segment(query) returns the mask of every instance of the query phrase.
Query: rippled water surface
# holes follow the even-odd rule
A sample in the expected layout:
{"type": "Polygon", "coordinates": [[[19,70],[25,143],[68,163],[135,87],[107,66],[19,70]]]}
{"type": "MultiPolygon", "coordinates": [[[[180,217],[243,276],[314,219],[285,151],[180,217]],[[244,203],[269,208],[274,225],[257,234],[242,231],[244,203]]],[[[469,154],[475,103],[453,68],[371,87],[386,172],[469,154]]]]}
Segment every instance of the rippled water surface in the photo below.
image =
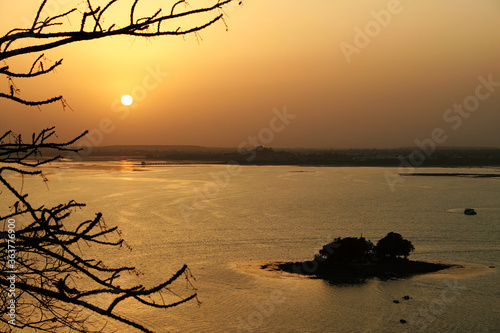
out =
{"type": "MultiPolygon", "coordinates": [[[[47,172],[48,188],[38,179],[25,179],[25,187],[33,201],[57,203],[73,199],[89,204],[79,216],[89,218],[96,212],[102,212],[108,226],[118,225],[132,250],[112,251],[94,248],[83,250],[90,255],[100,255],[109,263],[135,265],[143,272],[142,283],[159,283],[167,279],[184,263],[188,264],[194,276],[201,306],[193,302],[168,310],[149,309],[133,306],[118,309],[121,313],[141,322],[157,332],[500,332],[498,272],[499,258],[500,178],[424,177],[405,177],[392,191],[386,181],[386,172],[398,173],[396,169],[376,168],[280,167],[174,166],[141,167],[129,162],[54,163],[47,172]],[[262,271],[258,265],[272,261],[309,259],[335,237],[363,236],[375,242],[392,230],[411,240],[416,250],[409,258],[462,264],[464,268],[399,280],[381,281],[375,279],[363,284],[339,286],[331,285],[324,281],[262,271]],[[475,208],[479,215],[466,217],[462,210],[467,207],[475,208]],[[411,295],[411,300],[392,303],[405,295],[411,295]]],[[[425,169],[420,172],[439,172],[496,173],[494,169],[425,169]]],[[[131,329],[117,326],[120,332],[135,332],[131,329]]],[[[182,282],[176,289],[186,292],[182,282]]],[[[124,278],[133,282],[134,276],[124,278]]]]}

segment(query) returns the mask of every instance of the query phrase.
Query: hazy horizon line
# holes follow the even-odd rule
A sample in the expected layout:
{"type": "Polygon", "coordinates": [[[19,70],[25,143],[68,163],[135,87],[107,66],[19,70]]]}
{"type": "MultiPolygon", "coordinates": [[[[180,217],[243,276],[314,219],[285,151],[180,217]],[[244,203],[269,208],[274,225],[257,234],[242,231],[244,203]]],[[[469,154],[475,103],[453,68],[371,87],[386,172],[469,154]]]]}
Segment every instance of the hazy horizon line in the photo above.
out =
{"type": "MultiPolygon", "coordinates": [[[[94,146],[94,148],[102,148],[125,147],[186,147],[208,149],[241,149],[239,148],[250,149],[260,147],[275,149],[298,149],[305,150],[303,149],[314,150],[383,150],[413,149],[420,147],[418,145],[410,146],[384,147],[309,147],[305,146],[301,147],[284,147],[280,146],[276,147],[270,146],[247,146],[243,147],[233,146],[206,146],[194,144],[116,144],[110,145],[94,146]]],[[[500,146],[436,146],[432,148],[435,149],[500,149],[500,146]]]]}

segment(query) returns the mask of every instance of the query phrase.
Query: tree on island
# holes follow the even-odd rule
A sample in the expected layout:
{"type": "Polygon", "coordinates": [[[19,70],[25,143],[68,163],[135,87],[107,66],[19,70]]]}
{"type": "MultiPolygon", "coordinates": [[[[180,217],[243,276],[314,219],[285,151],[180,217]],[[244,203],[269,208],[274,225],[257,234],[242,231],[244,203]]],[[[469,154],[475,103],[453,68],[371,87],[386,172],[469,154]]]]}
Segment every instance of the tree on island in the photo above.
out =
{"type": "Polygon", "coordinates": [[[362,237],[348,237],[344,238],[338,237],[332,242],[323,246],[323,247],[316,256],[316,260],[325,264],[334,263],[374,262],[380,259],[385,260],[389,259],[393,260],[402,256],[406,259],[414,249],[411,241],[405,239],[398,233],[390,232],[383,238],[378,241],[376,246],[371,242],[362,237]]]}
{"type": "Polygon", "coordinates": [[[327,262],[342,262],[346,263],[355,262],[363,262],[368,260],[374,245],[369,241],[368,241],[363,237],[358,238],[354,237],[348,237],[344,238],[338,237],[332,242],[324,246],[319,252],[319,260],[327,262]]]}
{"type": "Polygon", "coordinates": [[[385,259],[389,259],[393,260],[397,258],[403,256],[406,260],[410,253],[410,252],[414,251],[414,247],[410,241],[404,238],[398,233],[393,232],[389,232],[385,237],[378,241],[378,242],[374,249],[376,254],[380,258],[385,259]]]}
{"type": "Polygon", "coordinates": [[[449,268],[455,265],[406,260],[406,258],[414,248],[410,241],[405,239],[398,233],[390,232],[373,247],[372,243],[361,237],[336,238],[333,242],[325,245],[315,256],[314,260],[308,260],[300,262],[285,262],[274,264],[263,265],[262,269],[276,269],[291,273],[317,277],[327,280],[331,283],[344,285],[345,284],[362,283],[371,278],[390,279],[397,277],[406,277],[417,274],[424,274],[449,268]],[[405,256],[405,260],[397,260],[400,256],[405,256]]]}
{"type": "MultiPolygon", "coordinates": [[[[128,246],[117,227],[108,227],[104,221],[102,214],[98,213],[83,221],[76,220],[72,214],[86,205],[73,200],[50,207],[34,204],[23,190],[23,182],[16,181],[27,176],[41,176],[44,182],[48,181],[40,168],[51,162],[60,160],[63,153],[79,151],[71,146],[88,132],[86,131],[72,140],[60,143],[53,141],[56,134],[53,127],[44,129],[27,140],[10,130],[0,134],[0,201],[7,205],[0,208],[0,222],[4,225],[0,237],[0,248],[2,276],[0,282],[1,332],[10,332],[15,328],[28,328],[43,332],[73,331],[78,332],[103,332],[106,325],[95,329],[88,319],[92,315],[121,322],[143,332],[153,332],[142,324],[117,313],[116,308],[124,303],[164,309],[176,306],[197,298],[188,266],[184,265],[162,282],[150,287],[140,284],[128,284],[120,277],[132,273],[140,275],[138,270],[130,266],[111,267],[99,260],[86,257],[81,251],[86,245],[120,247],[128,246]],[[188,293],[177,293],[170,289],[185,280],[192,287],[188,293]],[[54,151],[60,154],[49,158],[42,156],[41,151],[54,151]],[[168,298],[168,294],[173,295],[174,299],[168,298]]],[[[82,1],[74,8],[57,14],[44,9],[48,1],[42,0],[30,26],[12,29],[0,38],[0,59],[5,65],[0,67],[0,73],[7,81],[8,92],[0,92],[0,98],[30,106],[38,106],[61,101],[63,108],[67,105],[62,96],[49,97],[42,100],[34,101],[21,95],[13,80],[28,79],[51,73],[62,64],[62,59],[51,64],[46,61],[42,52],[75,42],[119,35],[143,37],[195,34],[218,21],[224,21],[222,9],[234,0],[217,1],[213,0],[212,4],[192,9],[180,8],[188,3],[184,0],[177,1],[166,11],[159,10],[147,17],[137,17],[138,0],[133,1],[126,24],[121,25],[111,22],[104,22],[104,18],[119,0],[112,0],[100,6],[94,5],[91,0],[82,1]],[[5,61],[18,58],[38,52],[28,70],[18,71],[11,69],[5,61]],[[189,18],[200,15],[213,14],[209,19],[195,26],[182,27],[190,22],[189,18]],[[79,22],[76,29],[65,28],[64,22],[71,19],[79,22]]]]}

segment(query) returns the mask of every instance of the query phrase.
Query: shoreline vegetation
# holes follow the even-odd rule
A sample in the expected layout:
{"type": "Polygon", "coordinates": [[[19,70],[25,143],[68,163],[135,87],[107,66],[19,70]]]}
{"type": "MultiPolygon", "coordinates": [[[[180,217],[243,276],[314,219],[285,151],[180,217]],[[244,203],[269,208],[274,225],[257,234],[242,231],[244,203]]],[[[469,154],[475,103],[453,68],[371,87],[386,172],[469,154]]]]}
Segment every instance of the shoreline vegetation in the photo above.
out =
{"type": "Polygon", "coordinates": [[[383,280],[406,278],[411,276],[435,272],[453,267],[461,267],[457,265],[419,261],[412,261],[407,258],[414,249],[411,241],[405,239],[398,233],[390,232],[374,246],[372,242],[362,237],[358,238],[354,237],[338,238],[323,247],[313,259],[300,262],[278,262],[261,265],[260,268],[271,271],[280,271],[325,280],[332,284],[356,284],[363,283],[372,278],[383,280]]]}
{"type": "MultiPolygon", "coordinates": [[[[63,157],[68,160],[81,161],[112,161],[125,159],[135,161],[138,165],[147,166],[175,164],[229,164],[252,165],[287,165],[310,166],[346,166],[403,167],[406,171],[409,167],[500,167],[500,148],[435,148],[430,154],[424,155],[415,160],[416,152],[422,152],[416,148],[374,149],[305,149],[299,148],[291,149],[279,148],[275,149],[263,146],[243,148],[211,148],[198,146],[136,145],[121,145],[119,146],[96,146],[84,147],[79,154],[73,153],[63,157]]],[[[55,152],[43,151],[43,154],[48,156],[55,152]]]]}

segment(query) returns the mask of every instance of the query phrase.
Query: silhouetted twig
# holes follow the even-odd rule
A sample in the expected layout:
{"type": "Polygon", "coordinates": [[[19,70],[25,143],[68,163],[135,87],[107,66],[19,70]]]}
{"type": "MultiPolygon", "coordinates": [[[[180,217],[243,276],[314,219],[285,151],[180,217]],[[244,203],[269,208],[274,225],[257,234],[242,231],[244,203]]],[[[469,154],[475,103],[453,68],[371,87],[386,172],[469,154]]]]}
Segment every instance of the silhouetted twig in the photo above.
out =
{"type": "MultiPolygon", "coordinates": [[[[120,0],[111,0],[104,7],[92,5],[91,0],[87,0],[82,3],[83,9],[74,8],[60,14],[44,17],[44,10],[47,0],[43,0],[40,5],[31,26],[27,28],[15,28],[6,33],[0,40],[0,61],[22,55],[41,52],[76,42],[92,40],[121,35],[144,37],[171,36],[180,36],[198,32],[223,19],[223,7],[236,0],[213,0],[212,4],[192,9],[186,6],[183,10],[179,10],[179,5],[187,2],[183,0],[175,2],[166,14],[160,9],[148,16],[138,18],[135,11],[139,5],[139,0],[135,0],[131,6],[129,14],[130,19],[127,25],[119,27],[117,23],[104,24],[104,14],[120,0]],[[190,25],[186,27],[174,25],[180,19],[188,17],[196,17],[205,13],[213,14],[211,19],[202,18],[203,22],[197,25],[190,25]],[[78,29],[67,29],[61,21],[67,18],[73,17],[79,15],[80,24],[78,29]],[[166,25],[167,21],[173,24],[166,25]]],[[[44,70],[43,53],[33,63],[29,72],[23,73],[12,71],[6,66],[0,68],[0,75],[5,75],[9,77],[30,78],[52,72],[62,64],[62,58],[44,70]],[[36,64],[40,64],[38,70],[34,70],[36,64]]],[[[40,101],[32,101],[4,93],[0,93],[0,98],[6,98],[25,105],[34,106],[47,104],[60,100],[61,96],[48,98],[40,101]]]]}
{"type": "MultiPolygon", "coordinates": [[[[92,218],[76,224],[72,217],[72,212],[76,209],[83,208],[85,204],[72,201],[51,207],[35,206],[28,200],[28,195],[20,192],[9,180],[12,175],[30,176],[42,174],[38,167],[57,160],[62,156],[43,158],[42,153],[48,150],[78,152],[70,146],[87,133],[85,132],[74,139],[63,143],[58,143],[51,141],[55,134],[54,128],[48,128],[31,137],[31,141],[25,143],[20,135],[16,135],[9,131],[0,136],[0,178],[2,203],[11,200],[10,212],[0,218],[4,225],[10,220],[15,219],[19,228],[15,231],[16,269],[16,327],[25,328],[33,328],[47,332],[54,332],[65,327],[77,332],[92,332],[85,319],[92,313],[116,320],[144,332],[152,331],[139,323],[117,314],[115,308],[125,300],[133,300],[144,305],[164,309],[177,306],[198,297],[196,293],[180,297],[178,301],[165,302],[161,293],[169,288],[182,276],[190,278],[188,267],[184,265],[168,279],[154,287],[147,287],[141,284],[125,287],[118,284],[121,274],[139,274],[135,268],[127,266],[109,267],[102,262],[79,254],[79,244],[118,247],[125,243],[116,227],[108,228],[102,218],[102,214],[98,213],[92,218]],[[100,298],[101,302],[96,302],[96,296],[100,298]]],[[[0,306],[5,309],[8,302],[9,282],[4,275],[0,280],[0,306]]],[[[8,249],[7,238],[1,238],[0,243],[0,256],[7,259],[8,249]]],[[[1,332],[8,332],[13,328],[8,322],[9,318],[3,315],[0,320],[1,332]]],[[[5,260],[0,260],[2,272],[11,271],[5,260]]]]}

